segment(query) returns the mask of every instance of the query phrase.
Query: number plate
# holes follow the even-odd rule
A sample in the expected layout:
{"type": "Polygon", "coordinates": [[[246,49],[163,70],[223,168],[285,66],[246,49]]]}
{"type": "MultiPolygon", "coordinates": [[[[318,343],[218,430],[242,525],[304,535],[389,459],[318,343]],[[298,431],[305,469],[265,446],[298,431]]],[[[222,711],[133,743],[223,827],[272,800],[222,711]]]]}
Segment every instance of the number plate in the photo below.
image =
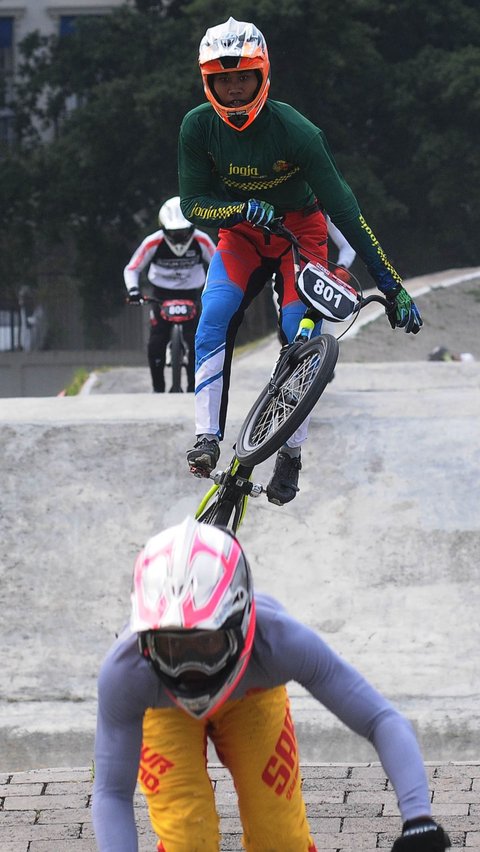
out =
{"type": "Polygon", "coordinates": [[[297,287],[301,300],[321,313],[324,318],[334,322],[343,322],[351,317],[359,300],[357,292],[351,287],[340,280],[334,274],[324,267],[313,263],[308,263],[301,272],[297,285],[297,287]]]}
{"type": "Polygon", "coordinates": [[[161,304],[160,312],[163,319],[170,322],[181,323],[194,319],[197,313],[196,304],[190,300],[166,300],[161,304]]]}

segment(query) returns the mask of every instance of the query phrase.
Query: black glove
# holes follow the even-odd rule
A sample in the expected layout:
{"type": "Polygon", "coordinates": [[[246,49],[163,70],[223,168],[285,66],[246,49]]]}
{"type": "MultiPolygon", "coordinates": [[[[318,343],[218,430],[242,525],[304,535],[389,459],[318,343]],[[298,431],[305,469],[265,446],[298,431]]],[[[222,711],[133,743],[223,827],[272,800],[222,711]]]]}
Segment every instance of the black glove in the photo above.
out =
{"type": "Polygon", "coordinates": [[[267,202],[251,199],[245,203],[243,210],[243,218],[247,221],[256,226],[265,226],[269,224],[275,215],[274,207],[267,202]]]}
{"type": "Polygon", "coordinates": [[[411,298],[409,294],[402,285],[399,285],[392,290],[384,293],[390,305],[386,309],[388,319],[392,328],[400,327],[404,329],[406,333],[410,333],[417,334],[422,326],[423,321],[417,307],[411,298]]]}
{"type": "Polygon", "coordinates": [[[142,295],[139,289],[135,287],[129,290],[127,298],[127,302],[130,304],[140,304],[142,301],[142,295]]]}
{"type": "Polygon", "coordinates": [[[441,826],[437,824],[432,820],[428,818],[410,820],[404,823],[401,837],[394,842],[391,852],[442,852],[451,847],[450,839],[441,826]]]}

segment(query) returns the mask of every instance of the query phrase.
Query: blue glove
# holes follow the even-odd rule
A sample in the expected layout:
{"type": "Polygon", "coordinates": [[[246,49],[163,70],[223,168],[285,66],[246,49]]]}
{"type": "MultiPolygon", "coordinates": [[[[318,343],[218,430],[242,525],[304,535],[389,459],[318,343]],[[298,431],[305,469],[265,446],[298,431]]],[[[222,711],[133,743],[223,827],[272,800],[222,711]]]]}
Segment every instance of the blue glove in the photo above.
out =
{"type": "Polygon", "coordinates": [[[269,224],[275,215],[274,207],[267,202],[251,199],[245,203],[243,211],[243,218],[255,226],[265,226],[269,224]]]}
{"type": "Polygon", "coordinates": [[[417,334],[422,326],[423,321],[417,307],[411,298],[409,294],[402,285],[397,285],[394,289],[385,293],[385,295],[389,303],[386,309],[388,319],[392,328],[404,328],[406,333],[410,333],[417,334]]]}
{"type": "Polygon", "coordinates": [[[451,847],[450,839],[441,826],[437,825],[433,820],[427,818],[408,821],[404,824],[402,834],[394,843],[392,848],[392,852],[442,852],[451,847]]]}

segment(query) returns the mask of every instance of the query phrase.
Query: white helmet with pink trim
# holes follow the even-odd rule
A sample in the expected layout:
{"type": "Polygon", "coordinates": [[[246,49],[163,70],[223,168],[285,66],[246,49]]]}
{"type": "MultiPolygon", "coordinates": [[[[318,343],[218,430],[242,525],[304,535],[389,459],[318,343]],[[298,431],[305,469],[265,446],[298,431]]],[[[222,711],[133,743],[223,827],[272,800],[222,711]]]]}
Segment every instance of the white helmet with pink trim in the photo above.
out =
{"type": "Polygon", "coordinates": [[[183,523],[165,530],[149,540],[137,558],[134,571],[132,602],[131,629],[138,633],[140,652],[150,663],[175,703],[196,718],[208,717],[225,702],[243,675],[251,653],[255,628],[255,612],[251,571],[239,542],[228,530],[200,523],[188,517],[183,523]]]}

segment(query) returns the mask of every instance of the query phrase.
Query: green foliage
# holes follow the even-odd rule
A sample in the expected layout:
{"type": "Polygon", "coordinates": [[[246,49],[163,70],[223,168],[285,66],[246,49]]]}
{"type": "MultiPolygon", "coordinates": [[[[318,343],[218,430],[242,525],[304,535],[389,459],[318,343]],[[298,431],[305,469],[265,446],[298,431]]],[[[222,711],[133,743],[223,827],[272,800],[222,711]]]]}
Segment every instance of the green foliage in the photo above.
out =
{"type": "Polygon", "coordinates": [[[66,389],[64,395],[67,396],[75,396],[79,394],[89,375],[88,371],[83,367],[76,370],[72,379],[72,380],[66,389]]]}
{"type": "MultiPolygon", "coordinates": [[[[79,276],[91,346],[110,346],[107,319],[123,304],[122,269],[133,248],[155,223],[157,211],[164,198],[177,193],[177,136],[183,114],[204,99],[197,63],[198,44],[206,28],[229,17],[222,0],[136,0],[136,8],[121,8],[109,15],[85,17],[69,37],[47,39],[34,32],[22,43],[22,75],[17,93],[17,147],[0,153],[0,274],[5,287],[14,289],[26,267],[34,272],[49,243],[75,245],[76,251],[65,272],[79,276]]],[[[480,127],[480,13],[477,0],[405,0],[401,4],[379,0],[237,0],[233,13],[237,19],[254,20],[267,37],[272,67],[271,96],[291,103],[322,128],[371,225],[405,275],[476,263],[479,222],[477,188],[480,184],[478,142],[480,127]]]]}

